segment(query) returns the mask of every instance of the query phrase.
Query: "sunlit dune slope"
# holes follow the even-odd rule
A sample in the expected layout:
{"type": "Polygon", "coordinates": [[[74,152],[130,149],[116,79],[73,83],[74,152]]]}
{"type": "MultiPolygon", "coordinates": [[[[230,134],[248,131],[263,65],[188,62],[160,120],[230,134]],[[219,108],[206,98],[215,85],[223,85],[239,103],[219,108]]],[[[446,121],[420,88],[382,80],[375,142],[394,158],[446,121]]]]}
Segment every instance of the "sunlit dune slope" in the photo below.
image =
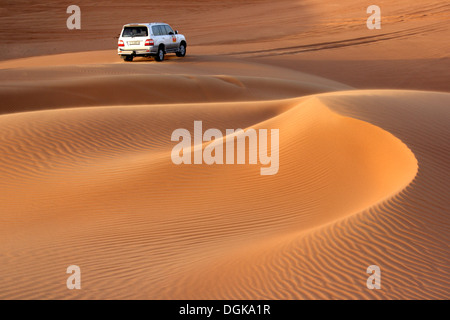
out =
{"type": "Polygon", "coordinates": [[[449,280],[448,251],[449,235],[448,212],[449,204],[447,193],[449,182],[448,160],[450,153],[446,137],[450,134],[448,125],[450,118],[448,107],[450,99],[448,94],[418,92],[380,91],[356,91],[321,95],[320,100],[332,110],[344,115],[369,121],[391,132],[411,148],[418,160],[419,170],[412,183],[399,193],[360,212],[333,223],[303,231],[287,233],[276,238],[245,247],[240,247],[216,260],[215,264],[205,267],[199,264],[180,279],[176,279],[167,286],[167,297],[209,298],[310,299],[446,299],[449,294],[449,280]],[[364,269],[373,264],[380,266],[382,273],[382,290],[368,290],[366,286],[367,276],[364,269]]]}
{"type": "Polygon", "coordinates": [[[183,270],[193,268],[198,261],[207,266],[235,250],[266,243],[281,236],[331,223],[337,219],[352,215],[399,192],[415,177],[417,165],[415,157],[403,143],[389,133],[370,124],[334,113],[317,97],[281,101],[190,105],[134,106],[59,110],[7,115],[1,116],[3,136],[8,137],[2,144],[4,159],[2,187],[2,217],[4,224],[2,247],[9,255],[0,271],[12,281],[4,283],[3,291],[6,295],[20,297],[20,289],[14,286],[16,276],[27,282],[26,265],[37,265],[29,280],[45,285],[45,290],[31,289],[29,297],[64,297],[66,292],[52,272],[63,267],[70,260],[84,266],[86,289],[80,297],[125,297],[160,298],[168,278],[183,276],[183,270]],[[192,129],[194,120],[202,119],[205,128],[263,128],[280,130],[280,172],[272,176],[259,176],[260,165],[174,165],[170,159],[170,133],[177,128],[192,129]],[[120,275],[109,290],[108,282],[117,271],[120,275]],[[34,251],[32,255],[14,253],[26,248],[34,251]],[[129,279],[145,277],[136,283],[129,279]]]}

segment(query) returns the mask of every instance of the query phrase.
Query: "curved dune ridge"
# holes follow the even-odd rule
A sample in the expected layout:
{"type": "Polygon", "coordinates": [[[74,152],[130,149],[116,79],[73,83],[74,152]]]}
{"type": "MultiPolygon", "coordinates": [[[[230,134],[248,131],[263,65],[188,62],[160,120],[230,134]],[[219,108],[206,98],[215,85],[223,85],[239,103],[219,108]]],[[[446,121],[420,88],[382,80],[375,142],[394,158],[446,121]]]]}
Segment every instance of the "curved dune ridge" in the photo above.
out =
{"type": "Polygon", "coordinates": [[[441,209],[447,199],[442,195],[431,193],[435,207],[421,198],[430,181],[422,181],[420,171],[413,184],[405,189],[417,174],[417,154],[420,168],[424,165],[435,174],[443,174],[436,161],[447,159],[433,157],[421,163],[422,147],[430,148],[445,138],[448,94],[395,91],[343,91],[290,99],[267,101],[97,107],[50,110],[1,115],[2,184],[2,261],[0,273],[5,277],[0,297],[19,298],[300,298],[443,298],[447,293],[447,235],[441,209]],[[170,159],[172,131],[179,127],[193,131],[193,120],[203,120],[204,128],[260,128],[280,130],[280,172],[273,176],[259,176],[260,165],[173,165],[170,159]],[[70,264],[81,265],[83,272],[83,291],[66,294],[64,269],[70,264]],[[381,265],[385,292],[368,291],[365,287],[365,268],[371,264],[381,265]],[[425,146],[418,142],[415,112],[420,113],[422,130],[430,136],[425,146]],[[434,113],[425,112],[424,102],[434,113]]]}
{"type": "Polygon", "coordinates": [[[448,94],[417,92],[379,91],[357,91],[323,95],[319,98],[334,111],[371,122],[391,131],[405,142],[413,151],[418,159],[419,171],[413,182],[400,192],[361,211],[338,221],[303,231],[283,235],[262,244],[237,248],[216,261],[215,265],[204,268],[199,266],[168,286],[167,296],[195,298],[286,299],[419,299],[427,298],[442,299],[449,296],[449,277],[448,254],[449,232],[448,215],[449,202],[445,192],[449,188],[448,157],[450,152],[445,138],[449,133],[448,94]],[[364,285],[367,279],[361,267],[373,264],[382,267],[383,291],[367,290],[364,285]]]}

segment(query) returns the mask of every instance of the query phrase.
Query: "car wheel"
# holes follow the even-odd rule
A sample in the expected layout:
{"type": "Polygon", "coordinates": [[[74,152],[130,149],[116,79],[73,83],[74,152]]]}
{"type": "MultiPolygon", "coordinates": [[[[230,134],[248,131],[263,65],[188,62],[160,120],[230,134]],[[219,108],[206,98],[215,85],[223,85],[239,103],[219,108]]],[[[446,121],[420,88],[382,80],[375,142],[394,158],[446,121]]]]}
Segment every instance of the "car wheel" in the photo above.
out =
{"type": "Polygon", "coordinates": [[[129,55],[124,55],[126,56],[122,56],[122,57],[124,60],[125,61],[129,62],[133,61],[133,56],[129,55]]]}
{"type": "Polygon", "coordinates": [[[156,57],[155,56],[156,61],[159,61],[160,62],[164,60],[164,52],[163,47],[159,47],[158,50],[156,57]]]}
{"type": "Polygon", "coordinates": [[[179,49],[179,51],[175,54],[179,57],[184,57],[186,54],[186,45],[183,43],[181,43],[179,49]]]}

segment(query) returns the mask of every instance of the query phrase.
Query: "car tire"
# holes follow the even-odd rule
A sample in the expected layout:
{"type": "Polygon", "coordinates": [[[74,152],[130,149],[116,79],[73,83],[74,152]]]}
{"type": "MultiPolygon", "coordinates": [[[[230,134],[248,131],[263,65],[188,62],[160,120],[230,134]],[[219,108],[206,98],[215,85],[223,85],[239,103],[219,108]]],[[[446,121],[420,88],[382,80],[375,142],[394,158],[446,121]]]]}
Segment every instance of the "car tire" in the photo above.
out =
{"type": "Polygon", "coordinates": [[[186,54],[186,45],[185,43],[181,43],[179,49],[177,53],[176,51],[176,56],[180,57],[184,57],[186,54]]]}
{"type": "Polygon", "coordinates": [[[162,46],[161,45],[158,49],[155,59],[156,61],[161,62],[164,60],[164,54],[165,56],[164,50],[162,46]]]}
{"type": "Polygon", "coordinates": [[[123,55],[122,57],[124,61],[130,62],[133,61],[133,56],[131,55],[123,55]]]}

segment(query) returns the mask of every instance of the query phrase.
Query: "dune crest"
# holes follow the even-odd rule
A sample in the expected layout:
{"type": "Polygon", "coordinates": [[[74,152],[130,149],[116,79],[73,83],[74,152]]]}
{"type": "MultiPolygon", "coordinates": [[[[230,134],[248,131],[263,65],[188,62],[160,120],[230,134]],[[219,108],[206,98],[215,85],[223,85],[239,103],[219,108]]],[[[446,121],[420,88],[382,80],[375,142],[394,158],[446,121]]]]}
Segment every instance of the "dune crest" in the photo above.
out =
{"type": "Polygon", "coordinates": [[[380,91],[367,90],[320,95],[320,99],[334,111],[379,125],[401,138],[414,152],[418,160],[419,169],[413,181],[402,190],[388,198],[370,206],[358,213],[319,227],[283,235],[254,245],[239,247],[218,259],[206,269],[200,265],[185,276],[170,283],[163,297],[185,297],[193,299],[405,299],[447,299],[449,292],[449,278],[450,270],[447,263],[449,234],[446,212],[440,209],[449,205],[444,190],[448,190],[448,171],[442,171],[450,153],[444,137],[449,134],[448,113],[449,94],[392,90],[380,91]],[[365,285],[367,278],[365,267],[373,264],[380,266],[382,271],[382,290],[368,290],[365,285]],[[421,133],[427,132],[426,136],[418,133],[416,119],[421,119],[421,133]]]}
{"type": "MultiPolygon", "coordinates": [[[[43,111],[1,116],[3,132],[9,137],[3,144],[4,161],[11,159],[11,164],[5,163],[3,176],[11,178],[2,182],[2,219],[7,222],[9,243],[9,250],[30,245],[29,240],[39,236],[42,242],[30,257],[20,256],[8,260],[8,270],[13,270],[27,282],[27,274],[20,269],[36,259],[53,261],[52,267],[61,268],[70,256],[84,266],[84,272],[90,275],[90,285],[97,288],[96,297],[129,297],[124,292],[106,289],[109,271],[117,262],[112,262],[118,248],[123,255],[119,288],[131,285],[127,280],[145,273],[153,276],[134,285],[142,298],[160,298],[164,294],[164,279],[178,278],[198,262],[212,264],[220,260],[225,253],[269,242],[277,243],[282,235],[303,232],[316,228],[360,211],[400,191],[414,178],[417,168],[415,157],[403,143],[389,133],[368,123],[331,112],[319,96],[268,102],[201,104],[187,108],[183,105],[104,107],[43,111]],[[192,128],[194,119],[201,119],[211,127],[222,129],[237,127],[263,129],[276,128],[280,130],[280,173],[261,179],[258,165],[174,165],[170,160],[171,131],[179,127],[192,128]],[[17,196],[27,193],[27,201],[19,203],[17,196]],[[41,229],[57,232],[50,237],[43,235],[41,229]],[[132,256],[141,257],[139,270],[132,256]],[[20,152],[10,148],[11,144],[22,146],[20,152]],[[263,198],[276,206],[269,208],[263,198]],[[92,253],[106,250],[101,256],[92,253]],[[166,257],[167,252],[173,257],[169,261],[166,257]],[[56,235],[59,244],[52,242],[56,235]],[[27,231],[28,237],[19,236],[27,231]],[[136,240],[141,245],[134,247],[136,240]]],[[[31,297],[65,297],[47,269],[37,268],[32,276],[47,279],[48,289],[31,297]]],[[[12,283],[6,283],[3,290],[9,297],[17,294],[12,283]]],[[[89,291],[82,297],[90,297],[89,291]]]]}

